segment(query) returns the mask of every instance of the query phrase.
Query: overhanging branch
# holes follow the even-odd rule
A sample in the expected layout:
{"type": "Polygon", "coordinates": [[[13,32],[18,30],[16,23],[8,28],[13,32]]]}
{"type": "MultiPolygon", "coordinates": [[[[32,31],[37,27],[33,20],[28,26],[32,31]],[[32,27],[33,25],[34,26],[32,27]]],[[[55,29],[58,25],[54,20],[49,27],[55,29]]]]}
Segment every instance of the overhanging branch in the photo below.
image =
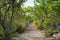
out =
{"type": "Polygon", "coordinates": [[[10,3],[5,3],[1,5],[0,4],[0,8],[2,8],[8,4],[10,3]]]}
{"type": "Polygon", "coordinates": [[[5,13],[4,18],[1,24],[3,27],[3,29],[5,29],[4,20],[5,22],[5,17],[7,13],[9,10],[10,6],[9,6],[5,13]]]}

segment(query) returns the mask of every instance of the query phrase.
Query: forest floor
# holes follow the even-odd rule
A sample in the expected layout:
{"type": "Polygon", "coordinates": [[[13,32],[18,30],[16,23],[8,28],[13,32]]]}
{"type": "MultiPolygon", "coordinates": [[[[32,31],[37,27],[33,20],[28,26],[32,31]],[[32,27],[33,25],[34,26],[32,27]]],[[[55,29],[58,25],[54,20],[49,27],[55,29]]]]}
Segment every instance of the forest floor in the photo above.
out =
{"type": "Polygon", "coordinates": [[[36,25],[32,24],[30,24],[29,27],[27,27],[25,32],[18,35],[20,36],[16,39],[19,40],[54,40],[54,38],[46,38],[45,35],[44,31],[41,31],[37,29],[36,25]]]}

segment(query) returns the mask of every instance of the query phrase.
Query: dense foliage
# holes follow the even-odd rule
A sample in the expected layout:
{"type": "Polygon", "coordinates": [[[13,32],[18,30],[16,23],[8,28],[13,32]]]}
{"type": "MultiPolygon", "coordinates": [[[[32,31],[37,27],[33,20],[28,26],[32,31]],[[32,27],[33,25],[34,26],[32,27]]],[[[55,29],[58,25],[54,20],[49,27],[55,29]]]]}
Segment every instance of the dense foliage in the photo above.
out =
{"type": "Polygon", "coordinates": [[[23,3],[27,0],[0,0],[0,36],[2,36],[6,39],[3,40],[11,40],[12,33],[13,35],[15,32],[19,32],[19,33],[24,31],[28,24],[34,22],[37,26],[39,30],[45,30],[46,35],[49,36],[51,33],[56,32],[60,30],[58,27],[60,26],[60,0],[34,0],[35,6],[31,7],[27,6],[29,7],[23,8],[20,6],[24,4],[23,3]]]}
{"type": "Polygon", "coordinates": [[[16,31],[18,27],[22,27],[21,31],[25,26],[25,24],[23,16],[23,11],[21,7],[21,5],[24,4],[22,3],[26,1],[24,0],[0,0],[0,29],[1,27],[0,32],[0,36],[3,36],[4,38],[4,40],[11,40],[12,33],[13,35],[16,31]],[[24,25],[23,23],[24,21],[24,25]]]}
{"type": "Polygon", "coordinates": [[[60,24],[60,8],[59,10],[60,6],[60,1],[58,0],[36,0],[39,4],[38,6],[35,2],[36,6],[32,9],[36,9],[34,10],[33,11],[36,16],[38,20],[40,20],[38,24],[39,24],[38,29],[40,29],[41,31],[41,29],[46,31],[46,35],[49,36],[50,34],[59,30],[58,27],[60,24]]]}
{"type": "Polygon", "coordinates": [[[40,30],[45,30],[46,33],[46,36],[49,36],[50,34],[54,32],[58,32],[60,29],[58,29],[59,26],[60,25],[60,0],[36,0],[34,2],[35,3],[35,6],[34,7],[27,7],[27,8],[25,8],[27,12],[27,11],[30,12],[28,13],[33,21],[38,26],[38,29],[40,29],[40,30]],[[29,14],[29,13],[31,13],[29,14]],[[31,14],[31,15],[30,14],[31,14]],[[32,16],[32,17],[31,16],[32,16]]]}

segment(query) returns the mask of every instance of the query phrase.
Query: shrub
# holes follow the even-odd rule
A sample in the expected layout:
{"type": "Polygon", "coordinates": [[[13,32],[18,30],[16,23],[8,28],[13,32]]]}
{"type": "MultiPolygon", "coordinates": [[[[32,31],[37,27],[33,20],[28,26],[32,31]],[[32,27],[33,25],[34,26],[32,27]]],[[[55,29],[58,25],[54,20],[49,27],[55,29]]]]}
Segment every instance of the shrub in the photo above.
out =
{"type": "Polygon", "coordinates": [[[54,30],[50,28],[46,30],[45,29],[45,33],[46,37],[49,37],[54,31],[54,30]]]}
{"type": "Polygon", "coordinates": [[[57,32],[57,25],[60,21],[57,19],[49,18],[45,18],[43,22],[39,21],[37,21],[38,23],[38,29],[41,30],[45,30],[45,32],[46,36],[50,36],[52,32],[53,34],[54,31],[57,32]]]}
{"type": "Polygon", "coordinates": [[[16,32],[17,32],[21,33],[25,31],[26,25],[26,21],[24,20],[20,21],[16,21],[13,26],[15,27],[16,32]]]}

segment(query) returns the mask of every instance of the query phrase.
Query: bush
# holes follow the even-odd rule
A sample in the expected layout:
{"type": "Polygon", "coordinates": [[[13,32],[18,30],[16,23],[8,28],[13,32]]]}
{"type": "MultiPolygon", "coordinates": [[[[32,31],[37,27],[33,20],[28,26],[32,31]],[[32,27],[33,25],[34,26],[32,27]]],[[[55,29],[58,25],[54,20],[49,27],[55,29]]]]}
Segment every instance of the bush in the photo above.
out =
{"type": "Polygon", "coordinates": [[[13,26],[16,31],[16,32],[21,33],[25,31],[26,25],[26,21],[24,20],[20,21],[16,21],[13,26]]]}
{"type": "Polygon", "coordinates": [[[50,36],[54,31],[57,32],[57,25],[60,21],[56,19],[50,18],[45,18],[43,22],[39,21],[37,21],[39,31],[40,30],[45,30],[45,32],[46,36],[50,36]]]}
{"type": "Polygon", "coordinates": [[[16,31],[19,33],[23,33],[25,30],[25,28],[24,28],[20,26],[19,26],[16,31]]]}
{"type": "Polygon", "coordinates": [[[50,29],[45,30],[45,34],[47,38],[48,37],[54,32],[54,30],[50,28],[50,29]]]}

